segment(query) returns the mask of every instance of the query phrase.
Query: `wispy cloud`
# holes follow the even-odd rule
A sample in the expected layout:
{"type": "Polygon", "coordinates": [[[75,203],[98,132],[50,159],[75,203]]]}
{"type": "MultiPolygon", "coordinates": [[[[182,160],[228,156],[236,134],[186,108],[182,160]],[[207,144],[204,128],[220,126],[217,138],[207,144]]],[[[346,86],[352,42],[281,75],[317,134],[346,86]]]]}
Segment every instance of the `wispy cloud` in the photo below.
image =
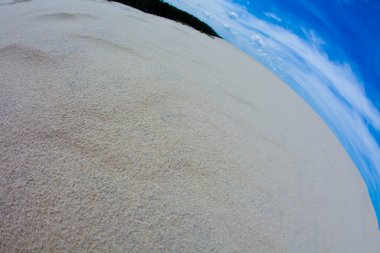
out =
{"type": "Polygon", "coordinates": [[[338,137],[356,164],[366,182],[379,220],[380,220],[380,147],[370,129],[380,132],[380,113],[378,109],[368,98],[365,92],[363,83],[350,66],[350,62],[333,62],[320,47],[325,43],[315,32],[304,27],[303,30],[307,35],[305,39],[280,26],[275,24],[281,21],[280,17],[272,13],[264,13],[268,20],[259,19],[251,14],[242,6],[227,0],[204,1],[200,0],[185,1],[175,0],[166,1],[193,14],[212,25],[216,31],[233,44],[237,46],[267,66],[278,75],[305,99],[322,117],[338,137]],[[270,23],[270,19],[277,21],[270,23]]]}
{"type": "Polygon", "coordinates": [[[278,17],[278,16],[273,13],[264,13],[264,15],[270,18],[279,22],[283,21],[282,20],[282,19],[278,17]]]}

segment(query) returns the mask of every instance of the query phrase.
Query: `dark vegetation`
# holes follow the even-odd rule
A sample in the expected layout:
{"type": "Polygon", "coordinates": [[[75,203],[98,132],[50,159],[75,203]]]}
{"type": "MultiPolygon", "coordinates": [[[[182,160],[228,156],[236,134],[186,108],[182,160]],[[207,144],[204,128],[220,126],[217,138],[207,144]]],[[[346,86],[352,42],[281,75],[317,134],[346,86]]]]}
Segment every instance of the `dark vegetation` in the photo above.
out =
{"type": "Polygon", "coordinates": [[[116,2],[117,2],[133,7],[142,11],[176,21],[182,23],[191,27],[210,36],[216,37],[220,37],[211,27],[197,18],[171,5],[166,3],[161,0],[110,0],[116,2]]]}

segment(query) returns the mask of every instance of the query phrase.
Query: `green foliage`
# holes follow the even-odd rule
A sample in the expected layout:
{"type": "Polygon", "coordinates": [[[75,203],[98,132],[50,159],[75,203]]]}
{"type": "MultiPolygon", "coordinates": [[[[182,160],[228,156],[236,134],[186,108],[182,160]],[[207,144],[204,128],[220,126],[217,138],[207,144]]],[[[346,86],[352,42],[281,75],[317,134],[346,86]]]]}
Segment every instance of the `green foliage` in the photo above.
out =
{"type": "Polygon", "coordinates": [[[208,35],[215,37],[220,37],[212,28],[205,23],[201,21],[197,18],[164,2],[161,0],[110,0],[112,1],[121,3],[127,5],[148,13],[167,18],[176,21],[180,22],[208,35]]]}

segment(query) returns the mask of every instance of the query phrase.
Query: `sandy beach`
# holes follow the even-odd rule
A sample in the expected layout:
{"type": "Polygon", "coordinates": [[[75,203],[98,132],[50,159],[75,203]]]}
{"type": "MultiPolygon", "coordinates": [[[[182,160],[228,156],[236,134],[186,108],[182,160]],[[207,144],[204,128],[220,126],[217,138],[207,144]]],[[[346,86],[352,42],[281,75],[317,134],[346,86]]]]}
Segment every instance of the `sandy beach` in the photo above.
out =
{"type": "Polygon", "coordinates": [[[352,161],[336,138],[315,112],[284,83],[254,60],[223,40],[210,37],[179,23],[147,14],[120,4],[98,1],[50,0],[17,1],[1,0],[0,5],[0,252],[32,251],[39,252],[275,252],[380,252],[380,236],[375,215],[365,184],[352,161]]]}

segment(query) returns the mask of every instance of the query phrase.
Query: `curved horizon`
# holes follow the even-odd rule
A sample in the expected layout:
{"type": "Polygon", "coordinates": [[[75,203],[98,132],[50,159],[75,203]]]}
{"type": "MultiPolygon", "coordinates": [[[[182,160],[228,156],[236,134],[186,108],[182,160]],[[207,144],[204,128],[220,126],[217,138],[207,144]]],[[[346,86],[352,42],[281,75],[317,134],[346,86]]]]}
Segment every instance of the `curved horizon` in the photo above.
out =
{"type": "Polygon", "coordinates": [[[380,94],[380,89],[377,84],[380,74],[375,70],[380,68],[380,47],[376,43],[380,37],[380,31],[375,24],[380,22],[380,4],[370,2],[360,3],[353,1],[322,1],[305,3],[301,1],[292,2],[276,1],[248,1],[226,0],[205,1],[195,0],[190,1],[172,0],[164,1],[192,14],[208,24],[226,40],[239,48],[272,71],[287,84],[313,108],[330,128],[342,144],[361,174],[365,182],[380,226],[380,104],[376,99],[380,94]]]}

